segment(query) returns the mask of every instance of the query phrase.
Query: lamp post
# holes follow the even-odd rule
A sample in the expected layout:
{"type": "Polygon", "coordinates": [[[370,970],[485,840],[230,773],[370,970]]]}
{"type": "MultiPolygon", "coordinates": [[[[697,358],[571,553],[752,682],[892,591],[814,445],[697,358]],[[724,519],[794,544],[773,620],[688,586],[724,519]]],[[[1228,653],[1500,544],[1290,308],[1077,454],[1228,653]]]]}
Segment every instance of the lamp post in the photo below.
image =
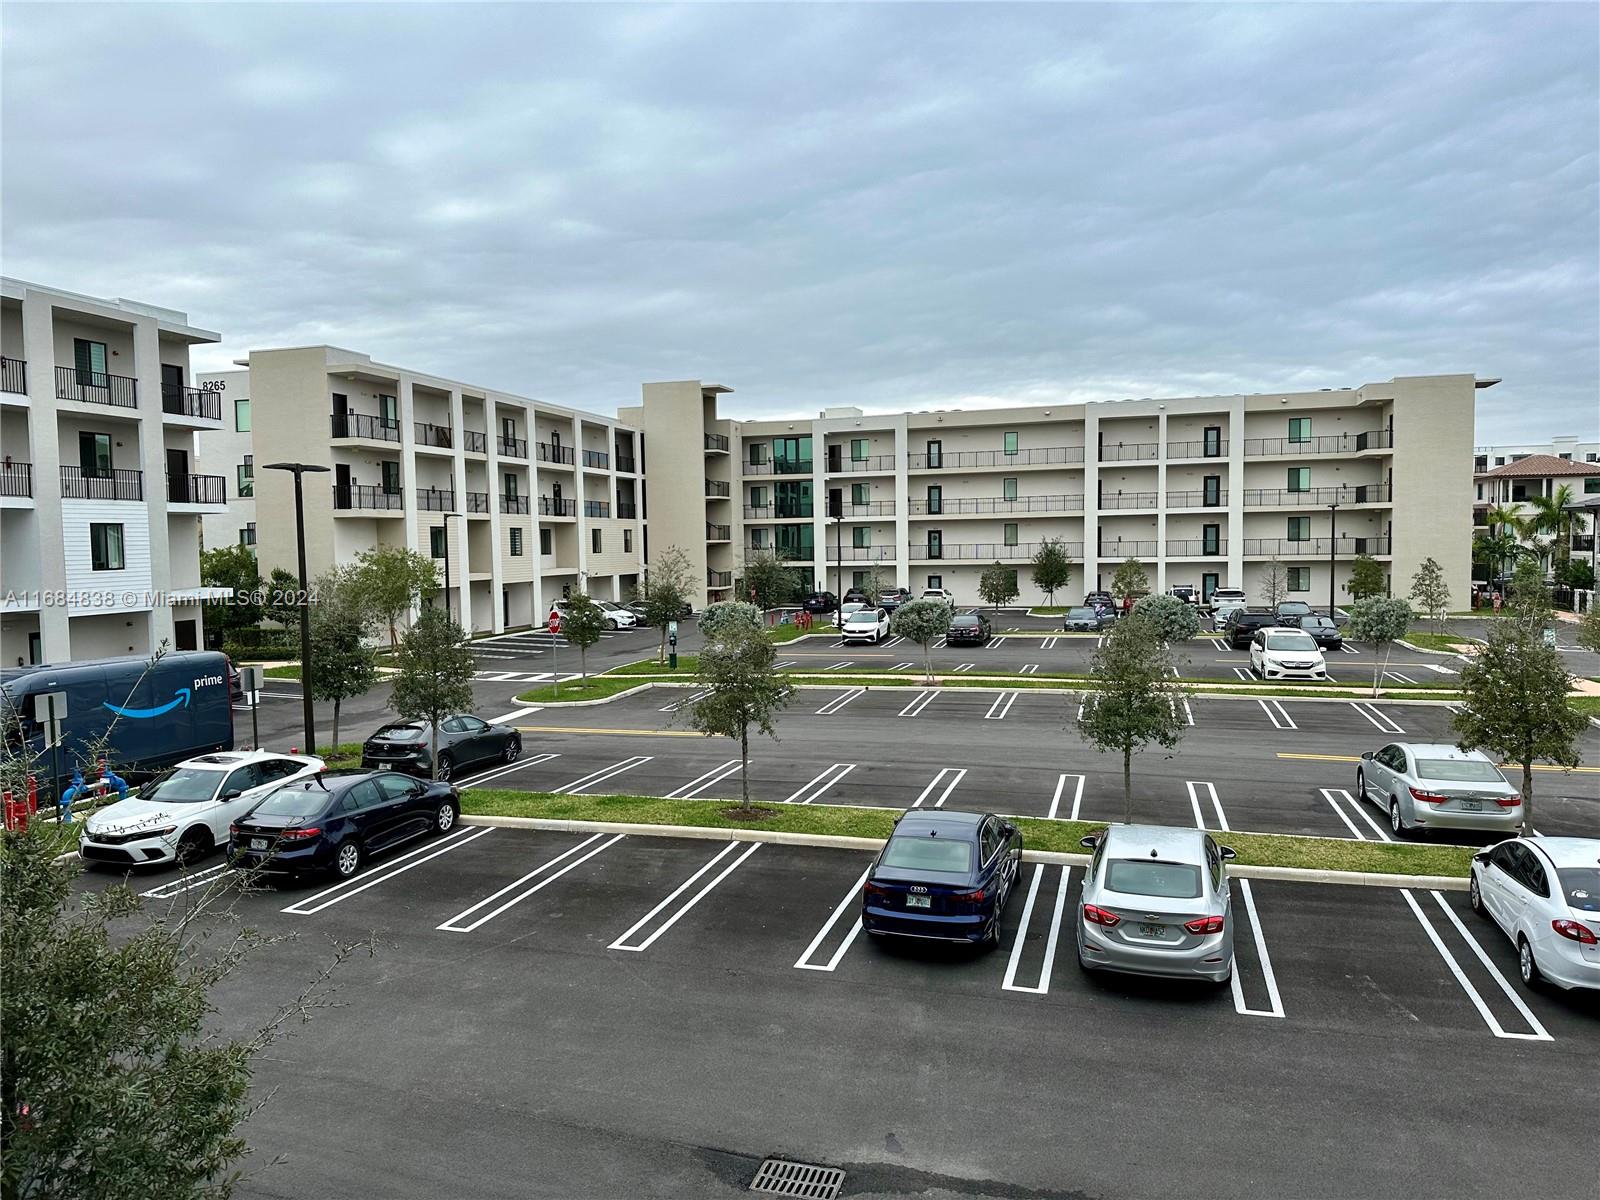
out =
{"type": "Polygon", "coordinates": [[[843,503],[841,497],[832,514],[835,518],[836,566],[836,625],[842,633],[842,606],[843,602],[842,575],[842,531],[843,503]]]}
{"type": "Polygon", "coordinates": [[[1337,539],[1336,526],[1336,513],[1339,506],[1339,501],[1329,503],[1330,517],[1330,545],[1329,558],[1330,572],[1329,595],[1330,604],[1329,619],[1336,622],[1335,613],[1335,584],[1336,570],[1335,559],[1337,539]]]}
{"type": "Polygon", "coordinates": [[[315,755],[316,749],[314,714],[311,693],[311,641],[309,625],[309,593],[303,509],[303,491],[302,478],[305,473],[329,473],[330,467],[312,464],[283,462],[265,465],[264,469],[286,471],[293,474],[294,488],[296,536],[301,612],[300,618],[301,668],[301,681],[305,753],[315,755]]]}
{"type": "Polygon", "coordinates": [[[461,518],[464,514],[456,512],[446,512],[442,514],[444,539],[444,597],[447,618],[453,618],[451,607],[451,566],[449,536],[449,521],[452,517],[461,518]]]}

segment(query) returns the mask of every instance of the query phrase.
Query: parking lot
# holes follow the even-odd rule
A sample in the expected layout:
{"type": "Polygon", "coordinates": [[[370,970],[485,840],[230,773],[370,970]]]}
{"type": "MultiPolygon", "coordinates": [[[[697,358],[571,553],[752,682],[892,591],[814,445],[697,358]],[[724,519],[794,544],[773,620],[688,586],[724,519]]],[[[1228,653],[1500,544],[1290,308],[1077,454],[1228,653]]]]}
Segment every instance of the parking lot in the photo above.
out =
{"type": "MultiPolygon", "coordinates": [[[[1521,989],[1508,941],[1467,909],[1464,893],[1235,881],[1236,982],[1217,989],[1083,976],[1073,946],[1080,868],[1027,864],[997,951],[883,950],[858,935],[854,907],[868,855],[803,847],[467,827],[374,863],[351,882],[278,888],[237,897],[244,919],[267,931],[298,933],[220,989],[221,1020],[244,1030],[304,981],[332,938],[380,937],[378,956],[346,965],[341,1000],[259,1065],[258,1085],[290,1088],[251,1122],[259,1158],[288,1157],[245,1191],[258,1196],[606,1196],[738,1195],[764,1155],[845,1167],[847,1195],[1306,1195],[1306,1178],[1338,1179],[1340,1195],[1521,1194],[1535,1174],[1540,1196],[1586,1195],[1594,1176],[1586,1141],[1571,1136],[1572,1103],[1600,1065],[1600,1011],[1591,999],[1521,989]],[[381,1186],[364,1172],[385,1163],[381,1186]]],[[[181,904],[227,872],[215,863],[186,879],[169,872],[135,878],[156,912],[181,904]]]]}

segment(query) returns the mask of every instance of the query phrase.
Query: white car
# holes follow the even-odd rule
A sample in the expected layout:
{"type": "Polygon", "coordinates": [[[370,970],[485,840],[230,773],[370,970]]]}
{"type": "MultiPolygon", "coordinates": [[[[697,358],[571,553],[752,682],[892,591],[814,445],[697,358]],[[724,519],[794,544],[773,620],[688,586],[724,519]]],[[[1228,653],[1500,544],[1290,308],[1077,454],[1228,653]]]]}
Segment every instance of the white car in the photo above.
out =
{"type": "Polygon", "coordinates": [[[1521,979],[1530,988],[1543,979],[1565,989],[1600,989],[1600,839],[1537,836],[1505,840],[1476,854],[1471,863],[1469,902],[1475,912],[1489,916],[1516,945],[1521,979]]]}
{"type": "Polygon", "coordinates": [[[84,860],[132,866],[150,863],[190,862],[229,842],[229,826],[280,785],[324,770],[321,758],[256,750],[212,753],[185,760],[142,787],[136,797],[119,801],[89,815],[79,836],[79,853],[84,860]]]}
{"type": "Polygon", "coordinates": [[[842,639],[845,643],[860,641],[870,642],[876,644],[889,634],[890,618],[886,609],[862,606],[845,618],[842,630],[842,639]]]}
{"type": "Polygon", "coordinates": [[[1292,679],[1327,680],[1326,663],[1322,652],[1311,635],[1297,629],[1270,627],[1257,630],[1250,645],[1251,668],[1263,679],[1292,679]]]}
{"type": "Polygon", "coordinates": [[[953,609],[955,605],[955,597],[949,589],[943,588],[929,588],[923,590],[919,598],[923,600],[934,600],[945,604],[953,609]]]}
{"type": "Polygon", "coordinates": [[[602,600],[595,602],[605,615],[607,627],[614,630],[636,628],[638,624],[638,615],[628,609],[614,603],[602,600]]]}
{"type": "Polygon", "coordinates": [[[1237,606],[1246,606],[1246,594],[1243,589],[1218,587],[1212,591],[1210,599],[1213,606],[1225,603],[1233,603],[1237,606]]]}

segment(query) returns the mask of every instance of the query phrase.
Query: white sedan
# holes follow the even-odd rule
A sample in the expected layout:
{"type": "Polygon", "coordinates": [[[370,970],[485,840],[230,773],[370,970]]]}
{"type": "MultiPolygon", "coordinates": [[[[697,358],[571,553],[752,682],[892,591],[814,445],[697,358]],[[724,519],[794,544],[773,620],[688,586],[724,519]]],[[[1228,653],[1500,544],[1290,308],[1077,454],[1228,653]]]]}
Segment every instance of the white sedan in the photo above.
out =
{"type": "Polygon", "coordinates": [[[1600,839],[1536,836],[1503,841],[1476,854],[1471,863],[1469,902],[1475,912],[1489,916],[1517,947],[1520,978],[1530,988],[1543,979],[1565,989],[1600,989],[1600,839]]]}
{"type": "Polygon", "coordinates": [[[877,643],[889,634],[890,618],[886,609],[863,606],[846,616],[842,630],[842,640],[847,643],[859,641],[877,643]]]}
{"type": "Polygon", "coordinates": [[[1297,629],[1270,627],[1258,631],[1251,640],[1250,653],[1252,669],[1263,679],[1292,679],[1327,680],[1327,670],[1323,653],[1311,635],[1297,629]]]}
{"type": "Polygon", "coordinates": [[[149,863],[190,862],[228,843],[230,825],[281,784],[323,771],[321,758],[256,750],[206,754],[184,761],[141,788],[137,797],[119,801],[88,815],[79,838],[79,854],[85,860],[130,866],[149,863]]]}
{"type": "Polygon", "coordinates": [[[596,601],[605,615],[607,627],[614,630],[635,628],[638,624],[638,617],[633,611],[611,602],[603,601],[596,601]]]}

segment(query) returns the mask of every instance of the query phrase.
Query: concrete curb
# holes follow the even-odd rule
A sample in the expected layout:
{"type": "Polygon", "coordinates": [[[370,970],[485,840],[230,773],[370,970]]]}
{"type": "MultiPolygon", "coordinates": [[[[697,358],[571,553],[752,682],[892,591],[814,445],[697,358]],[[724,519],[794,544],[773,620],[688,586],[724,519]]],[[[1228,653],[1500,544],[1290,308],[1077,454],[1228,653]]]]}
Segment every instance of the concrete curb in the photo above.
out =
{"type": "MultiPolygon", "coordinates": [[[[558,707],[562,708],[590,706],[610,703],[641,692],[655,685],[652,681],[647,681],[636,686],[617,693],[612,696],[589,700],[573,701],[524,701],[517,697],[518,703],[537,704],[542,708],[558,707]]],[[[667,686],[692,686],[687,684],[670,684],[667,686]]]]}
{"type": "MultiPolygon", "coordinates": [[[[1461,653],[1454,651],[1444,651],[1418,645],[1402,639],[1396,641],[1396,645],[1404,647],[1414,652],[1445,657],[1462,657],[1461,653]]],[[[1468,643],[1485,644],[1475,639],[1462,637],[1463,644],[1468,643]]]]}

